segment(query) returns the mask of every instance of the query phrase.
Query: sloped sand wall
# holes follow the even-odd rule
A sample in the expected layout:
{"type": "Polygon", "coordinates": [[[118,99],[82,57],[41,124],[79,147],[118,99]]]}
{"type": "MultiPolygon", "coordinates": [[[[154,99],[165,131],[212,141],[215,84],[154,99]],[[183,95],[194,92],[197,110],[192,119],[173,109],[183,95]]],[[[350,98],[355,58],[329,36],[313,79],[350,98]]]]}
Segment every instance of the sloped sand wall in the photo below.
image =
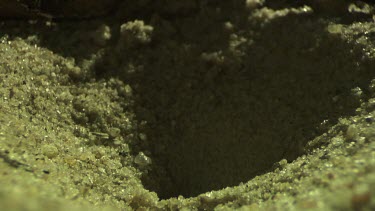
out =
{"type": "Polygon", "coordinates": [[[1,170],[0,207],[7,210],[76,209],[160,209],[213,210],[251,209],[302,210],[309,208],[324,210],[331,209],[374,209],[375,170],[374,119],[374,41],[375,25],[372,18],[373,6],[365,3],[334,3],[330,1],[265,1],[249,0],[217,3],[213,1],[142,1],[132,4],[130,0],[118,5],[114,2],[102,7],[112,13],[95,13],[100,2],[83,7],[83,3],[71,10],[79,1],[62,4],[62,10],[57,9],[58,1],[33,9],[25,8],[37,20],[24,20],[25,15],[17,15],[17,20],[13,20],[11,15],[1,24],[0,63],[0,160],[1,170]],[[80,17],[80,7],[84,8],[80,17]]]}

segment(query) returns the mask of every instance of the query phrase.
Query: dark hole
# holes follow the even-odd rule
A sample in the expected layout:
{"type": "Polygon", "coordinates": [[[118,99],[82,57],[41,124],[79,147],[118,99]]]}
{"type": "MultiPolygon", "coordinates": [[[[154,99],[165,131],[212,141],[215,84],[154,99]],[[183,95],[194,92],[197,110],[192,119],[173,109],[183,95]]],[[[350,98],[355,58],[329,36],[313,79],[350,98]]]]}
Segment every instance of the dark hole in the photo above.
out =
{"type": "Polygon", "coordinates": [[[137,103],[137,115],[139,119],[147,121],[146,133],[149,138],[143,147],[152,153],[153,169],[142,178],[145,187],[158,193],[159,197],[164,199],[181,195],[185,197],[195,196],[201,193],[237,185],[270,170],[273,164],[284,158],[291,161],[304,153],[304,146],[308,141],[321,134],[341,116],[352,115],[360,102],[350,94],[352,89],[358,87],[365,91],[371,75],[372,64],[369,59],[364,59],[362,50],[337,36],[328,34],[325,23],[320,27],[300,19],[293,18],[288,24],[280,25],[277,20],[258,30],[259,34],[250,38],[255,42],[247,42],[241,46],[239,56],[229,51],[224,53],[224,63],[207,63],[201,59],[200,47],[177,45],[170,45],[166,43],[155,44],[143,57],[144,71],[131,80],[138,96],[137,103]]]}

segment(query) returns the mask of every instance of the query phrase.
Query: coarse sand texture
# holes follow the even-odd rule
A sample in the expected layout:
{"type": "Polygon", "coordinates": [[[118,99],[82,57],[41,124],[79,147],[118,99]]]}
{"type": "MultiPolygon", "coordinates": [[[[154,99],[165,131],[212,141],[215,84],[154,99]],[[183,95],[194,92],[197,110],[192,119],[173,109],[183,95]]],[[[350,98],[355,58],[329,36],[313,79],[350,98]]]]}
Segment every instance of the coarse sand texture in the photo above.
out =
{"type": "Polygon", "coordinates": [[[0,210],[234,210],[375,210],[375,37],[374,8],[372,3],[348,1],[337,3],[333,1],[253,0],[215,1],[207,0],[109,1],[105,4],[82,1],[44,3],[32,9],[28,3],[20,4],[28,16],[18,14],[14,21],[11,12],[4,13],[6,20],[0,22],[0,210]],[[38,20],[29,20],[31,14],[38,20]]]}

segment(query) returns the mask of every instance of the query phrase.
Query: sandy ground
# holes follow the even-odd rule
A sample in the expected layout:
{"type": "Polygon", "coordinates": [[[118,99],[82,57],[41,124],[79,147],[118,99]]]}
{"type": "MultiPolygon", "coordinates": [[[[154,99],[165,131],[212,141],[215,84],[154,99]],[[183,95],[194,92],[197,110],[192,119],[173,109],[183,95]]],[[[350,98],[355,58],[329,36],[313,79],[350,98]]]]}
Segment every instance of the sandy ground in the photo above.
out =
{"type": "Polygon", "coordinates": [[[234,210],[375,210],[375,50],[374,6],[366,2],[270,0],[196,1],[110,1],[104,4],[81,0],[66,2],[58,1],[37,5],[26,4],[1,7],[7,1],[0,1],[0,10],[5,18],[0,25],[0,210],[234,210]]]}

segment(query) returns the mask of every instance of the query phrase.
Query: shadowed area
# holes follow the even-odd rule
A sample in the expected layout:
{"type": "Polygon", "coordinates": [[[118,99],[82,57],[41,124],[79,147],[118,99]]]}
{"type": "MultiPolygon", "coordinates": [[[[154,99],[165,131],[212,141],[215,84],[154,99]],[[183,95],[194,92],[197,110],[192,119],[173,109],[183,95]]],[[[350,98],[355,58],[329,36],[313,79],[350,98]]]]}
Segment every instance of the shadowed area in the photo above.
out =
{"type": "Polygon", "coordinates": [[[351,96],[351,89],[358,87],[365,87],[371,75],[369,66],[374,65],[363,59],[360,50],[347,50],[355,48],[338,37],[328,34],[325,30],[325,23],[318,28],[307,20],[302,21],[291,18],[290,24],[278,27],[279,22],[275,21],[260,29],[260,34],[252,36],[253,40],[242,45],[246,53],[242,55],[227,54],[223,63],[210,63],[202,60],[199,52],[193,46],[185,48],[164,43],[157,46],[159,54],[146,57],[144,73],[138,75],[136,90],[138,94],[138,117],[148,123],[147,135],[151,139],[146,143],[156,162],[154,170],[143,179],[146,187],[157,192],[161,198],[167,198],[182,195],[186,197],[239,184],[269,170],[274,163],[284,158],[291,161],[303,153],[303,147],[307,141],[322,133],[342,115],[351,115],[360,102],[351,96]],[[174,52],[172,57],[168,52],[174,52]]]}

